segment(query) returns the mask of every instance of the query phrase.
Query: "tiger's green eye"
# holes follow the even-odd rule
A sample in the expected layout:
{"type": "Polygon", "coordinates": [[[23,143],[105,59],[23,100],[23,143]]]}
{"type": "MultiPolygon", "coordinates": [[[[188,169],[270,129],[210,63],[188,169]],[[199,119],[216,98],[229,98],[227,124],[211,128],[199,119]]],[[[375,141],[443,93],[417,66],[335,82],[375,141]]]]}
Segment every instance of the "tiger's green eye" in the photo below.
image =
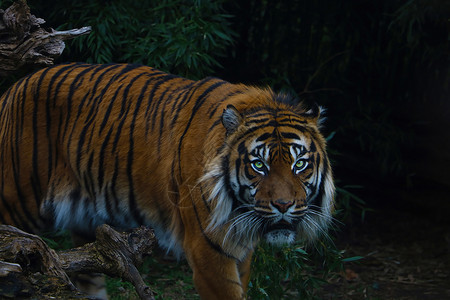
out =
{"type": "Polygon", "coordinates": [[[304,161],[300,160],[296,162],[295,166],[298,168],[302,168],[305,163],[304,161]]]}
{"type": "Polygon", "coordinates": [[[251,165],[254,170],[262,174],[265,174],[266,167],[264,163],[260,160],[256,160],[252,162],[251,161],[251,165]]]}
{"type": "Polygon", "coordinates": [[[252,164],[258,169],[262,169],[264,166],[264,164],[260,161],[256,161],[252,164]]]}
{"type": "Polygon", "coordinates": [[[308,164],[306,160],[302,159],[301,159],[297,161],[294,165],[293,169],[295,173],[296,174],[300,173],[302,171],[306,168],[308,164]]]}

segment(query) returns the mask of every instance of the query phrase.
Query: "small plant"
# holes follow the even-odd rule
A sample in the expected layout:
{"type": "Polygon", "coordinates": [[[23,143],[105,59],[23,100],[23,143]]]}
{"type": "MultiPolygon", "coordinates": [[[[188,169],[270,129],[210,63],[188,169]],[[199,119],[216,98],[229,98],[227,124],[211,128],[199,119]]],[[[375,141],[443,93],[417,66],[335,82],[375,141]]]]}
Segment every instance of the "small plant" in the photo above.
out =
{"type": "Polygon", "coordinates": [[[335,275],[342,268],[341,252],[337,250],[330,240],[326,240],[323,242],[318,242],[309,254],[302,244],[295,244],[280,248],[275,248],[267,244],[263,244],[257,249],[252,266],[252,278],[250,284],[249,295],[250,299],[281,299],[288,296],[297,299],[314,299],[316,290],[320,288],[330,277],[335,275]]]}
{"type": "MultiPolygon", "coordinates": [[[[175,261],[172,259],[168,260],[162,256],[162,253],[156,253],[149,257],[148,257],[141,268],[140,267],[141,274],[145,274],[144,278],[155,293],[155,299],[167,299],[171,300],[184,299],[199,299],[199,297],[195,290],[192,278],[192,272],[185,260],[175,261]]],[[[163,252],[158,250],[155,252],[163,252]]]]}
{"type": "Polygon", "coordinates": [[[45,232],[41,235],[40,236],[47,245],[51,248],[55,250],[65,250],[70,249],[74,247],[73,244],[70,232],[66,230],[60,230],[56,232],[45,232]]]}
{"type": "Polygon", "coordinates": [[[137,300],[140,298],[139,297],[135,291],[134,287],[131,283],[123,281],[117,278],[106,277],[106,287],[108,294],[110,300],[137,300]]]}

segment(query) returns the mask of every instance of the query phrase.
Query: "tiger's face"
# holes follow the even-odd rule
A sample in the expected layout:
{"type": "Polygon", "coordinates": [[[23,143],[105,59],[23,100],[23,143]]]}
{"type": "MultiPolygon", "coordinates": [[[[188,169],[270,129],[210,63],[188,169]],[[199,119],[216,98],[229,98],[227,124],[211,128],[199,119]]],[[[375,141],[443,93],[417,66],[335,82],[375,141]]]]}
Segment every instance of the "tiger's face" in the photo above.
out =
{"type": "Polygon", "coordinates": [[[307,199],[311,192],[311,183],[307,180],[314,176],[314,156],[305,140],[291,131],[288,137],[280,137],[280,133],[275,131],[269,134],[263,133],[267,140],[261,139],[261,135],[253,141],[249,152],[245,152],[243,167],[241,171],[245,178],[249,188],[248,194],[244,196],[246,201],[255,204],[252,208],[259,220],[264,223],[261,232],[268,242],[275,244],[290,243],[295,240],[297,229],[308,208],[307,199]]]}
{"type": "Polygon", "coordinates": [[[227,131],[226,147],[221,157],[222,173],[216,188],[219,198],[212,218],[215,224],[222,223],[227,229],[225,239],[236,239],[242,243],[243,241],[254,242],[262,238],[275,245],[289,244],[298,239],[311,240],[324,231],[330,221],[334,189],[328,160],[325,150],[325,142],[318,130],[318,111],[300,114],[291,111],[280,109],[260,110],[242,115],[234,108],[230,107],[224,111],[223,123],[227,131]]]}

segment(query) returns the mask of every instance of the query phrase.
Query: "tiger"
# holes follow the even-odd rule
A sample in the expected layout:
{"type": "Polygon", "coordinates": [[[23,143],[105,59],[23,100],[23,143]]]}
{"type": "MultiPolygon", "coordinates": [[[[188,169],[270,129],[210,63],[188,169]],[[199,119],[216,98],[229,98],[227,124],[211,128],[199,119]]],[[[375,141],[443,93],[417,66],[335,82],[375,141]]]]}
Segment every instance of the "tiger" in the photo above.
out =
{"type": "Polygon", "coordinates": [[[193,272],[193,282],[201,299],[245,299],[250,277],[250,266],[255,248],[262,241],[281,246],[299,241],[311,242],[327,231],[333,214],[335,189],[325,139],[320,130],[323,119],[323,109],[317,105],[307,105],[286,93],[276,93],[270,88],[229,82],[213,77],[195,81],[174,75],[146,66],[134,64],[103,64],[69,63],[45,68],[20,80],[7,90],[0,99],[0,222],[13,225],[30,232],[38,233],[45,229],[67,229],[76,237],[91,238],[96,227],[106,223],[118,229],[128,229],[143,225],[153,228],[160,246],[178,257],[185,258],[193,272]]]}

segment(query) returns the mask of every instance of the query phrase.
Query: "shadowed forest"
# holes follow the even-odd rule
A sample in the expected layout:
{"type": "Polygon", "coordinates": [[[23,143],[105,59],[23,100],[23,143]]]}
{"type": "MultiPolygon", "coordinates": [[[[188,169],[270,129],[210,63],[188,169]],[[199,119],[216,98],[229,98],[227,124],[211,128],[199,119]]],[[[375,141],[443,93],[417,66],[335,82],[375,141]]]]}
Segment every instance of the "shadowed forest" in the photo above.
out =
{"type": "MultiPolygon", "coordinates": [[[[92,33],[67,42],[65,51],[58,62],[79,61],[98,63],[121,62],[146,64],[174,74],[194,79],[213,76],[232,82],[261,86],[271,86],[274,90],[289,93],[310,105],[316,103],[326,108],[326,120],[322,129],[326,138],[338,189],[334,228],[330,232],[330,238],[307,250],[297,245],[283,250],[261,247],[255,258],[249,296],[253,299],[450,299],[450,0],[347,0],[321,1],[291,0],[205,1],[199,0],[121,1],[57,1],[29,0],[31,13],[46,20],[46,26],[60,30],[92,26],[92,33]]],[[[162,255],[150,259],[143,267],[144,278],[156,292],[159,299],[198,299],[192,284],[190,270],[184,262],[177,263],[162,255]]],[[[136,299],[131,285],[110,278],[108,286],[113,299],[136,299]]],[[[13,77],[3,79],[0,86],[3,93],[15,80],[34,70],[27,69],[13,77]]],[[[13,1],[0,1],[0,8],[6,9],[13,1]]]]}

